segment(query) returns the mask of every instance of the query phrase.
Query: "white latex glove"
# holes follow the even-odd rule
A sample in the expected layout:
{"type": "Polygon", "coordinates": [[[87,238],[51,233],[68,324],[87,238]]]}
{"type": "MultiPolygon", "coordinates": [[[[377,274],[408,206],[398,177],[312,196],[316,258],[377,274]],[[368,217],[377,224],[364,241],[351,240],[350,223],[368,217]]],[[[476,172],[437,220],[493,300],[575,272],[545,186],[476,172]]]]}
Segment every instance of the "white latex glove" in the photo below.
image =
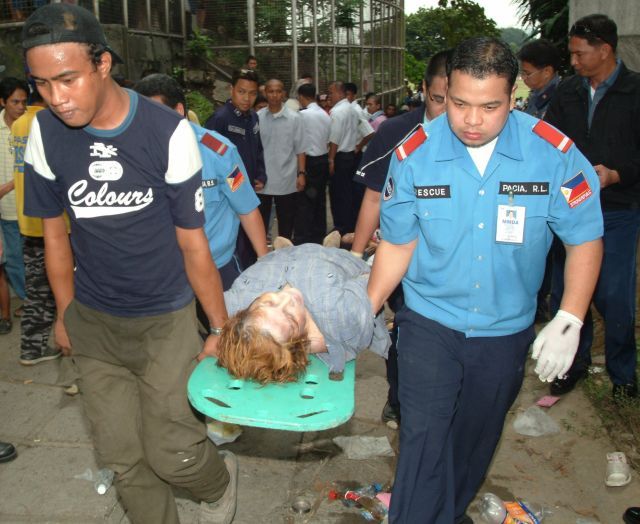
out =
{"type": "Polygon", "coordinates": [[[532,359],[537,360],[535,372],[543,382],[551,382],[557,378],[563,377],[572,365],[578,347],[580,332],[583,322],[572,314],[559,309],[556,315],[540,332],[533,343],[532,359]]]}

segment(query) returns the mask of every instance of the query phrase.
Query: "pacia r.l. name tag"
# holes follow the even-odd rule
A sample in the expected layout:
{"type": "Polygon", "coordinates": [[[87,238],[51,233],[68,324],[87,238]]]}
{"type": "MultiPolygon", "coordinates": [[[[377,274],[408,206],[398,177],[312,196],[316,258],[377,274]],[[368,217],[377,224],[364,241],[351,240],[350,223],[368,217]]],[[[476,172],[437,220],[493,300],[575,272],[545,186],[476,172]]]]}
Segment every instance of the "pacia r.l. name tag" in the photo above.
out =
{"type": "Polygon", "coordinates": [[[506,182],[500,181],[499,194],[527,195],[538,196],[545,196],[549,194],[549,182],[506,182]]]}

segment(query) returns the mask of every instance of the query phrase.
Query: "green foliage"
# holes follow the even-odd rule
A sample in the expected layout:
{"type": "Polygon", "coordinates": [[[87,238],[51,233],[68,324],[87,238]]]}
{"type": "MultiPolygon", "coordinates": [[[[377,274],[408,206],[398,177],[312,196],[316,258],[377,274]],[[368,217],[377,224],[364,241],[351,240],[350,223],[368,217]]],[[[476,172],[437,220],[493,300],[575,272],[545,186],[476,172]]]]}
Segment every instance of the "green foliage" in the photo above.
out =
{"type": "Polygon", "coordinates": [[[501,39],[510,45],[510,46],[514,52],[518,51],[529,37],[528,33],[518,28],[511,27],[507,28],[500,29],[501,35],[501,39]]]}
{"type": "Polygon", "coordinates": [[[417,59],[409,52],[405,51],[405,76],[409,81],[411,83],[415,85],[420,85],[424,76],[426,68],[426,63],[422,61],[417,59]]]}
{"type": "Polygon", "coordinates": [[[355,20],[355,16],[363,4],[363,0],[342,0],[335,3],[335,26],[343,28],[352,29],[356,26],[355,20]]]}
{"type": "Polygon", "coordinates": [[[187,52],[191,57],[210,60],[213,58],[213,53],[212,49],[213,43],[210,37],[202,33],[195,27],[193,32],[186,44],[186,48],[187,52]]]}
{"type": "Polygon", "coordinates": [[[201,124],[202,124],[212,115],[214,108],[213,103],[198,91],[191,91],[186,94],[187,106],[188,108],[196,113],[201,124]]]}
{"type": "Polygon", "coordinates": [[[465,39],[476,36],[501,36],[494,21],[486,16],[484,9],[472,0],[440,0],[439,7],[426,9],[421,7],[417,12],[406,17],[406,35],[407,49],[415,58],[426,62],[434,54],[442,50],[453,47],[465,39]]]}

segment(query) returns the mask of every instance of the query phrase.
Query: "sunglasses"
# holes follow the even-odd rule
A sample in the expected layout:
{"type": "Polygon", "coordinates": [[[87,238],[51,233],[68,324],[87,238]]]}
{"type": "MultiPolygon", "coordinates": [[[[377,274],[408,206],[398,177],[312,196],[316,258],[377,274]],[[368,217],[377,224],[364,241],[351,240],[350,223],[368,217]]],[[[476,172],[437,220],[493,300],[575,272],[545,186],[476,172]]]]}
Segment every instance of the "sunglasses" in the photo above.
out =
{"type": "Polygon", "coordinates": [[[574,23],[569,32],[569,36],[588,37],[595,38],[600,40],[612,46],[613,48],[613,44],[609,40],[609,39],[604,37],[590,27],[579,23],[574,23]]]}

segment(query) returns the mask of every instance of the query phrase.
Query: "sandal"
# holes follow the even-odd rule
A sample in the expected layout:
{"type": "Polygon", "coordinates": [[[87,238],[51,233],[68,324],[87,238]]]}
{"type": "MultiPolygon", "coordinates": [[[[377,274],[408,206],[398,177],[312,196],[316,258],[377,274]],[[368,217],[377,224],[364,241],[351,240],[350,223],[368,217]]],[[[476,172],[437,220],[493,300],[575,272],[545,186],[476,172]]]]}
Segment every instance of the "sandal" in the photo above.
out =
{"type": "Polygon", "coordinates": [[[23,307],[24,306],[20,306],[14,310],[14,317],[22,317],[24,312],[23,307]]]}
{"type": "Polygon", "coordinates": [[[631,481],[631,477],[630,468],[625,455],[623,452],[613,452],[611,453],[607,453],[607,463],[605,483],[607,486],[614,487],[618,487],[626,485],[631,481]]]}

